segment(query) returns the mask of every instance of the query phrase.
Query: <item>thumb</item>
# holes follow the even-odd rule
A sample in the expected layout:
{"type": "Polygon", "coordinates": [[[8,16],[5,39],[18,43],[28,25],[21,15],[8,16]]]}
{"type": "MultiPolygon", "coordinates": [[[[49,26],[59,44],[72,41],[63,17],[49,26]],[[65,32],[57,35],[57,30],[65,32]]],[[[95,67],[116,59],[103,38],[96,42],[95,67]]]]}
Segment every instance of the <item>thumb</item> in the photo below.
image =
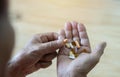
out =
{"type": "Polygon", "coordinates": [[[52,41],[45,43],[42,44],[41,47],[43,50],[46,50],[46,53],[51,53],[60,48],[63,46],[64,46],[64,44],[63,40],[54,40],[56,41],[52,41]]]}
{"type": "Polygon", "coordinates": [[[99,58],[101,57],[103,53],[106,46],[106,42],[102,42],[96,46],[92,53],[93,54],[99,58]]]}

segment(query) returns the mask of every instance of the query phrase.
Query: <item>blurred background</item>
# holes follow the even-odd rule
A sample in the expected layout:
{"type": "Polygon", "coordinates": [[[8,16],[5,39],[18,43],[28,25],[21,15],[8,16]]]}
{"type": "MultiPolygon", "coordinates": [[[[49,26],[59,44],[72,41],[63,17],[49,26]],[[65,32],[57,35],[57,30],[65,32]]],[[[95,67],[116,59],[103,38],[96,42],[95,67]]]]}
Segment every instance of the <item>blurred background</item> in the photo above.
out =
{"type": "MultiPolygon", "coordinates": [[[[13,56],[19,52],[19,50],[23,48],[24,46],[33,35],[37,33],[52,32],[56,32],[63,28],[64,28],[64,23],[68,21],[78,21],[79,23],[83,23],[86,25],[87,31],[88,32],[92,48],[94,48],[95,45],[102,41],[107,41],[108,44],[104,54],[101,59],[100,63],[89,73],[88,77],[120,77],[120,44],[120,0],[10,0],[10,15],[11,21],[16,33],[16,44],[13,56]]],[[[57,77],[56,70],[56,60],[54,60],[52,66],[46,69],[42,69],[28,76],[29,77],[57,77]]]]}

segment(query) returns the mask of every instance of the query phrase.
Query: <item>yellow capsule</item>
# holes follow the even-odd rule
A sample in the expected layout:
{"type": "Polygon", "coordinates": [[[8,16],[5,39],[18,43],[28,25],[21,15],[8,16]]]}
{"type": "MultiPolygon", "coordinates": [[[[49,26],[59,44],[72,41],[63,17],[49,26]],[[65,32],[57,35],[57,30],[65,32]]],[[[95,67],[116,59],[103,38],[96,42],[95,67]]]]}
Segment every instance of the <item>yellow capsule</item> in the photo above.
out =
{"type": "Polygon", "coordinates": [[[75,59],[76,58],[72,51],[70,51],[69,54],[69,58],[71,59],[75,59]]]}

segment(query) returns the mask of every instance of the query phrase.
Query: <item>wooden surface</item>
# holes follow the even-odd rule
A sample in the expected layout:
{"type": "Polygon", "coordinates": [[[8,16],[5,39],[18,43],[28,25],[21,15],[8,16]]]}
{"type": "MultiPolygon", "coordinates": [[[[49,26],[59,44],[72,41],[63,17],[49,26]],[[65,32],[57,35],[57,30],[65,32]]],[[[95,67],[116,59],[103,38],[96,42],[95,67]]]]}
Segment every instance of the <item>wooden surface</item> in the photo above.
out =
{"type": "MultiPolygon", "coordinates": [[[[13,55],[15,55],[24,45],[34,34],[39,33],[55,31],[56,32],[62,28],[63,28],[65,22],[68,21],[76,21],[81,22],[85,24],[89,35],[92,47],[93,48],[98,43],[102,41],[107,41],[108,44],[104,54],[101,59],[100,63],[96,66],[96,68],[89,73],[88,77],[120,77],[120,44],[120,17],[120,1],[118,0],[11,0],[11,4],[10,13],[12,23],[16,32],[16,44],[15,49],[13,55]]],[[[30,75],[27,77],[57,77],[56,74],[56,62],[54,59],[53,64],[53,65],[47,69],[41,70],[30,75]]]]}

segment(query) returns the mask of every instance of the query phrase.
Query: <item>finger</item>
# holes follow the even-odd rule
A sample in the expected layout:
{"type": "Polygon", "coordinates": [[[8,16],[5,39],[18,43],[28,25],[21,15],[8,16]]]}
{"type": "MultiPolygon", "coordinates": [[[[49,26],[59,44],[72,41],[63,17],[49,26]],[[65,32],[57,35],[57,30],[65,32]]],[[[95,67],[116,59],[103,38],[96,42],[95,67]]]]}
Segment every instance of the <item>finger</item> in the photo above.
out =
{"type": "Polygon", "coordinates": [[[39,45],[39,50],[42,51],[47,51],[45,52],[41,52],[45,54],[46,54],[54,52],[58,49],[62,47],[63,45],[64,47],[64,43],[63,40],[55,40],[57,41],[53,41],[45,43],[39,45]]]}
{"type": "Polygon", "coordinates": [[[103,43],[98,44],[93,51],[92,54],[94,56],[97,58],[100,58],[102,55],[106,46],[106,42],[101,42],[103,43]]]}
{"type": "Polygon", "coordinates": [[[44,56],[43,57],[41,60],[44,61],[50,61],[54,59],[57,55],[57,52],[53,52],[55,53],[51,53],[47,54],[44,56]]]}
{"type": "Polygon", "coordinates": [[[65,30],[63,29],[59,31],[59,35],[58,39],[60,39],[64,40],[65,38],[65,30]]]}
{"type": "Polygon", "coordinates": [[[49,32],[51,33],[46,33],[34,35],[36,36],[33,38],[36,38],[38,42],[43,43],[56,40],[58,39],[58,34],[54,32],[49,32]]]}
{"type": "Polygon", "coordinates": [[[49,67],[52,63],[52,61],[44,62],[46,61],[40,61],[38,64],[40,63],[41,68],[45,68],[49,67]]]}
{"type": "Polygon", "coordinates": [[[81,41],[81,45],[84,46],[90,47],[89,39],[84,25],[82,24],[78,24],[79,38],[80,36],[81,41]]]}
{"type": "Polygon", "coordinates": [[[72,22],[72,30],[73,40],[76,41],[76,39],[79,43],[80,42],[79,37],[78,29],[77,28],[77,24],[79,23],[75,22],[72,22]]]}
{"type": "Polygon", "coordinates": [[[72,41],[72,24],[70,22],[66,22],[68,23],[65,23],[65,31],[66,37],[67,39],[71,39],[72,41]]]}

